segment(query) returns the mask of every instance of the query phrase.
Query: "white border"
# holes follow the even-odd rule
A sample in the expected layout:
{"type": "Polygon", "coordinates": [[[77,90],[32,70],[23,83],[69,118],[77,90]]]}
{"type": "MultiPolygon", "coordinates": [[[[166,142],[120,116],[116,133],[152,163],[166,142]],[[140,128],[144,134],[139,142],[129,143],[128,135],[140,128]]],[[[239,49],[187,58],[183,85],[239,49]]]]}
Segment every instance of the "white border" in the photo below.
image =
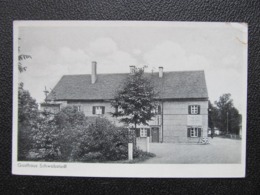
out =
{"type": "MultiPolygon", "coordinates": [[[[13,121],[12,154],[12,174],[21,175],[63,176],[94,177],[118,177],[165,178],[220,178],[227,177],[232,178],[245,177],[246,147],[246,127],[247,83],[247,48],[244,57],[244,65],[243,88],[242,97],[244,97],[243,117],[242,126],[242,147],[241,164],[125,164],[93,163],[65,163],[43,162],[17,162],[17,151],[18,105],[18,70],[17,66],[18,60],[18,43],[19,27],[26,26],[51,26],[55,27],[68,26],[105,26],[150,26],[167,27],[171,26],[178,27],[189,27],[193,25],[199,25],[206,28],[210,26],[217,26],[224,23],[216,22],[165,22],[159,21],[155,22],[149,21],[81,21],[14,21],[13,24],[13,121]],[[47,165],[61,166],[66,166],[66,168],[46,168],[47,165]]],[[[244,31],[245,39],[243,40],[248,40],[248,31],[246,23],[228,23],[234,27],[244,31]]]]}

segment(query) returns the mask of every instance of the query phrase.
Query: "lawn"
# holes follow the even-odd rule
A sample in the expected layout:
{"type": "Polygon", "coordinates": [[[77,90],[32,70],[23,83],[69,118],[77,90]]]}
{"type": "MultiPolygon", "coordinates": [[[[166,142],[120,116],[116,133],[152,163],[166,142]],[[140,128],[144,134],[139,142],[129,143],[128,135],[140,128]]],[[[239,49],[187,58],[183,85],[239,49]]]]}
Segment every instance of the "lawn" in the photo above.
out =
{"type": "Polygon", "coordinates": [[[214,139],[209,138],[210,144],[206,145],[196,144],[197,143],[191,144],[185,144],[163,143],[150,143],[150,152],[156,154],[156,157],[147,160],[139,163],[151,163],[155,164],[159,163],[178,164],[213,164],[226,163],[230,164],[235,163],[241,163],[241,140],[237,140],[227,139],[215,137],[214,139]]]}

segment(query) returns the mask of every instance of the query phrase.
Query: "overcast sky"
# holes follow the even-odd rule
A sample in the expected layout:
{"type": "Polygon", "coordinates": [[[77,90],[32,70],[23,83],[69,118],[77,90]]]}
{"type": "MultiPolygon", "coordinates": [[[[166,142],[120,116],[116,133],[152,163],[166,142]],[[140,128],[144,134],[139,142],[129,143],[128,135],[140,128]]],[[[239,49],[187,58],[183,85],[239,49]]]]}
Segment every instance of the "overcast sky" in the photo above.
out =
{"type": "Polygon", "coordinates": [[[27,71],[19,75],[19,81],[24,82],[24,88],[29,90],[31,94],[40,104],[44,99],[44,95],[43,91],[45,86],[49,89],[54,87],[62,76],[68,74],[91,74],[91,61],[97,61],[97,73],[124,73],[129,72],[129,65],[135,65],[141,67],[147,64],[146,72],[157,71],[159,66],[163,66],[165,71],[200,70],[204,70],[208,89],[209,99],[213,102],[219,98],[223,93],[231,93],[235,105],[241,112],[245,107],[245,88],[247,65],[246,67],[247,39],[247,28],[245,24],[225,23],[196,23],[156,22],[97,22],[69,23],[61,22],[49,25],[51,23],[41,23],[45,25],[40,25],[35,22],[28,25],[20,25],[18,35],[21,39],[19,42],[21,53],[31,55],[33,58],[22,62],[27,67],[27,71]]]}

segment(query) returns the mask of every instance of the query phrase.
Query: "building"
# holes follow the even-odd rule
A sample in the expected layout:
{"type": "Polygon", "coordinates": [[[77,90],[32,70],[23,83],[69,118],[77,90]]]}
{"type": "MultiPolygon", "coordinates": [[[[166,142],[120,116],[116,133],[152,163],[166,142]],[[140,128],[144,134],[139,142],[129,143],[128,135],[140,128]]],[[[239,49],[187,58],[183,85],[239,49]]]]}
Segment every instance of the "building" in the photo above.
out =
{"type": "MultiPolygon", "coordinates": [[[[199,138],[203,136],[207,137],[208,123],[208,96],[205,78],[204,71],[186,71],[164,72],[163,67],[159,67],[159,72],[144,73],[152,77],[155,87],[159,94],[158,102],[160,103],[157,110],[156,115],[153,120],[149,122],[149,126],[139,126],[139,131],[138,136],[143,137],[150,136],[150,142],[197,142],[199,138]]],[[[129,73],[121,74],[97,74],[97,63],[92,61],[92,74],[76,75],[67,75],[63,76],[49,95],[48,94],[47,100],[53,107],[71,105],[77,106],[78,110],[83,111],[86,116],[97,116],[106,117],[117,125],[123,125],[118,122],[117,118],[113,118],[110,113],[115,111],[109,102],[113,100],[116,90],[120,88],[124,80],[129,73]]],[[[133,72],[133,65],[129,69],[133,72]]],[[[41,107],[48,108],[46,104],[41,107]]]]}

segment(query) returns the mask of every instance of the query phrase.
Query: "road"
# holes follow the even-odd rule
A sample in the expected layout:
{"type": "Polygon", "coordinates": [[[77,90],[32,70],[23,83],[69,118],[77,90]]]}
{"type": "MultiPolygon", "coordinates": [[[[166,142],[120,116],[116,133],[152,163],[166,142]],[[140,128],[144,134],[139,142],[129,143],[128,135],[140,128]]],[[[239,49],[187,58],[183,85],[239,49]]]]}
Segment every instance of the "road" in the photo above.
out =
{"type": "Polygon", "coordinates": [[[163,143],[150,143],[150,152],[155,153],[156,157],[147,160],[139,163],[150,163],[155,164],[160,163],[175,164],[209,164],[230,163],[228,164],[237,163],[241,163],[241,140],[234,140],[214,137],[213,139],[209,138],[210,144],[206,145],[194,144],[196,143],[190,144],[185,144],[163,143]]]}

